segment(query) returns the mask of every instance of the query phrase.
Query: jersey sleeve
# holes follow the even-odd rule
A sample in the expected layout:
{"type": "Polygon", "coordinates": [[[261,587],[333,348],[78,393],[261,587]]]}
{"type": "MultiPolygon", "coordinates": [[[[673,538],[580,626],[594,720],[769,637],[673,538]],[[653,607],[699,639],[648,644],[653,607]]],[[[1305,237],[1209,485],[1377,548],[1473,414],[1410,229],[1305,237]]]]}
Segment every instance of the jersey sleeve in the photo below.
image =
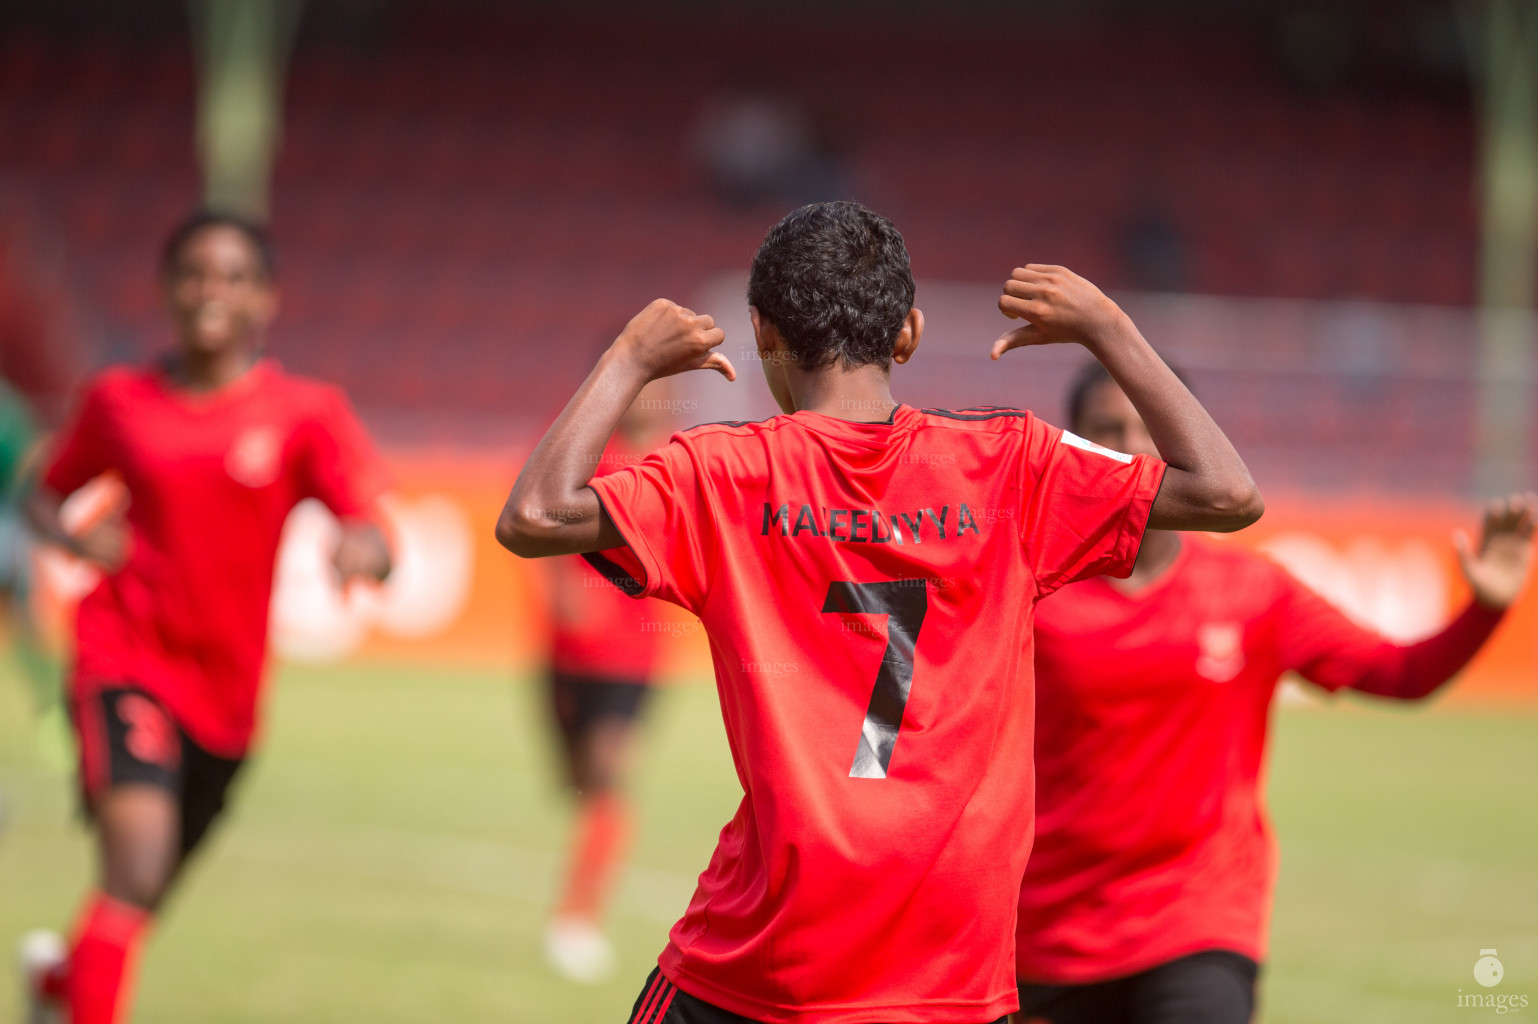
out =
{"type": "Polygon", "coordinates": [[[1330,692],[1351,688],[1381,696],[1410,700],[1427,697],[1463,669],[1499,625],[1504,613],[1473,602],[1437,634],[1416,643],[1401,646],[1358,624],[1279,566],[1276,571],[1281,581],[1281,594],[1274,609],[1282,668],[1297,672],[1310,682],[1330,692]]]}
{"type": "Polygon", "coordinates": [[[698,613],[709,585],[708,506],[691,448],[676,439],[639,463],[593,479],[589,484],[626,541],[625,547],[585,555],[594,568],[632,597],[655,596],[698,613]]]}
{"type": "Polygon", "coordinates": [[[105,401],[99,385],[85,391],[78,407],[53,439],[41,478],[42,483],[57,494],[69,495],[113,467],[113,449],[105,401]]]}
{"type": "Polygon", "coordinates": [[[1151,510],[1163,478],[1165,464],[1157,459],[1114,452],[1033,418],[1025,421],[1023,543],[1034,570],[1039,590],[1043,596],[1068,583],[1098,575],[1125,577],[1132,571],[1151,510]]]}
{"type": "Polygon", "coordinates": [[[338,518],[362,518],[372,516],[375,501],[387,487],[388,477],[382,460],[345,395],[337,389],[328,388],[308,431],[301,469],[303,495],[321,500],[338,518]]]}

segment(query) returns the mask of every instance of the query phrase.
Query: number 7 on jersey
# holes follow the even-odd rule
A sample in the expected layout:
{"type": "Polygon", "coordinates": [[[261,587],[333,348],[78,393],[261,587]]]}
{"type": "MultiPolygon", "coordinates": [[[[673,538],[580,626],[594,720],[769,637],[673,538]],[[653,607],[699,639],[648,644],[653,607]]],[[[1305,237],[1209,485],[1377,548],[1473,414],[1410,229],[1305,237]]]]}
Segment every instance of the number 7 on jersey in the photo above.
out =
{"type": "Polygon", "coordinates": [[[822,613],[887,615],[888,619],[888,641],[875,682],[849,777],[885,779],[898,735],[912,683],[916,642],[927,608],[927,581],[923,579],[903,579],[870,583],[840,581],[830,582],[822,613]]]}

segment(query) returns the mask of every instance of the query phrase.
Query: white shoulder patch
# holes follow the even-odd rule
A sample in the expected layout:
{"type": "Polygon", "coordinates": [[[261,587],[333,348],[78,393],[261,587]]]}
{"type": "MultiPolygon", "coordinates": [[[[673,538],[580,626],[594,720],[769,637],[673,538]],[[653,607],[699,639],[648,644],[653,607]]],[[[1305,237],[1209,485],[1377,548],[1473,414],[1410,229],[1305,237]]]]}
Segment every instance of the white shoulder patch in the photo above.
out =
{"type": "Polygon", "coordinates": [[[1133,460],[1133,456],[1104,447],[1089,441],[1065,429],[1061,435],[1061,442],[1068,445],[1104,456],[1121,463],[1128,464],[1133,460]]]}

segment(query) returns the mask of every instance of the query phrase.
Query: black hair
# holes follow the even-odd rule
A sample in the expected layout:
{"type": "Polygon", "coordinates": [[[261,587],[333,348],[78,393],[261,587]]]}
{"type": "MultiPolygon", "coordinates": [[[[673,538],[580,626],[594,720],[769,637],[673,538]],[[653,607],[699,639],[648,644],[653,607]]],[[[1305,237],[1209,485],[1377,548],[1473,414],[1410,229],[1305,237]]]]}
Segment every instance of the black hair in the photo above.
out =
{"type": "Polygon", "coordinates": [[[225,210],[203,209],[190,214],[173,228],[162,247],[160,268],[163,274],[172,272],[176,267],[184,248],[195,234],[209,227],[226,227],[237,231],[245,237],[255,252],[264,275],[270,280],[275,276],[276,260],[274,248],[269,232],[262,224],[248,217],[225,210]]]}
{"type": "Polygon", "coordinates": [[[775,326],[800,366],[814,370],[838,361],[845,369],[870,364],[887,365],[906,317],[914,306],[915,286],[909,258],[902,236],[891,223],[855,201],[813,203],[791,212],[768,232],[751,265],[747,298],[762,318],[775,326]]]}
{"type": "MultiPolygon", "coordinates": [[[[1076,429],[1091,392],[1096,388],[1107,383],[1115,384],[1114,378],[1099,361],[1091,359],[1082,366],[1072,379],[1068,390],[1067,401],[1067,425],[1070,430],[1076,429]]],[[[1177,367],[1170,365],[1170,369],[1189,390],[1190,384],[1185,374],[1177,367]]]]}

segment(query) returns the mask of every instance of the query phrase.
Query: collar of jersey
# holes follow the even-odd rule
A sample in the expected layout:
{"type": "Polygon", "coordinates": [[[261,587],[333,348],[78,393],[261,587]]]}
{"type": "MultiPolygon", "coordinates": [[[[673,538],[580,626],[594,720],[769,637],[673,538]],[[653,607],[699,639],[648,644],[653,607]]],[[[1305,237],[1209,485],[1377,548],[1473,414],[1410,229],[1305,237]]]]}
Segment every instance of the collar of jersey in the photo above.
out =
{"type": "Polygon", "coordinates": [[[790,418],[803,426],[822,434],[856,441],[885,443],[890,437],[893,428],[901,425],[900,421],[914,410],[902,403],[898,403],[893,409],[888,419],[883,421],[853,421],[810,410],[800,410],[792,414],[790,418]]]}
{"type": "Polygon", "coordinates": [[[194,408],[207,408],[240,398],[252,392],[264,382],[275,368],[276,364],[270,357],[262,356],[257,359],[245,373],[220,387],[209,391],[195,391],[182,388],[175,384],[164,365],[157,363],[154,381],[161,391],[175,401],[194,408]]]}

